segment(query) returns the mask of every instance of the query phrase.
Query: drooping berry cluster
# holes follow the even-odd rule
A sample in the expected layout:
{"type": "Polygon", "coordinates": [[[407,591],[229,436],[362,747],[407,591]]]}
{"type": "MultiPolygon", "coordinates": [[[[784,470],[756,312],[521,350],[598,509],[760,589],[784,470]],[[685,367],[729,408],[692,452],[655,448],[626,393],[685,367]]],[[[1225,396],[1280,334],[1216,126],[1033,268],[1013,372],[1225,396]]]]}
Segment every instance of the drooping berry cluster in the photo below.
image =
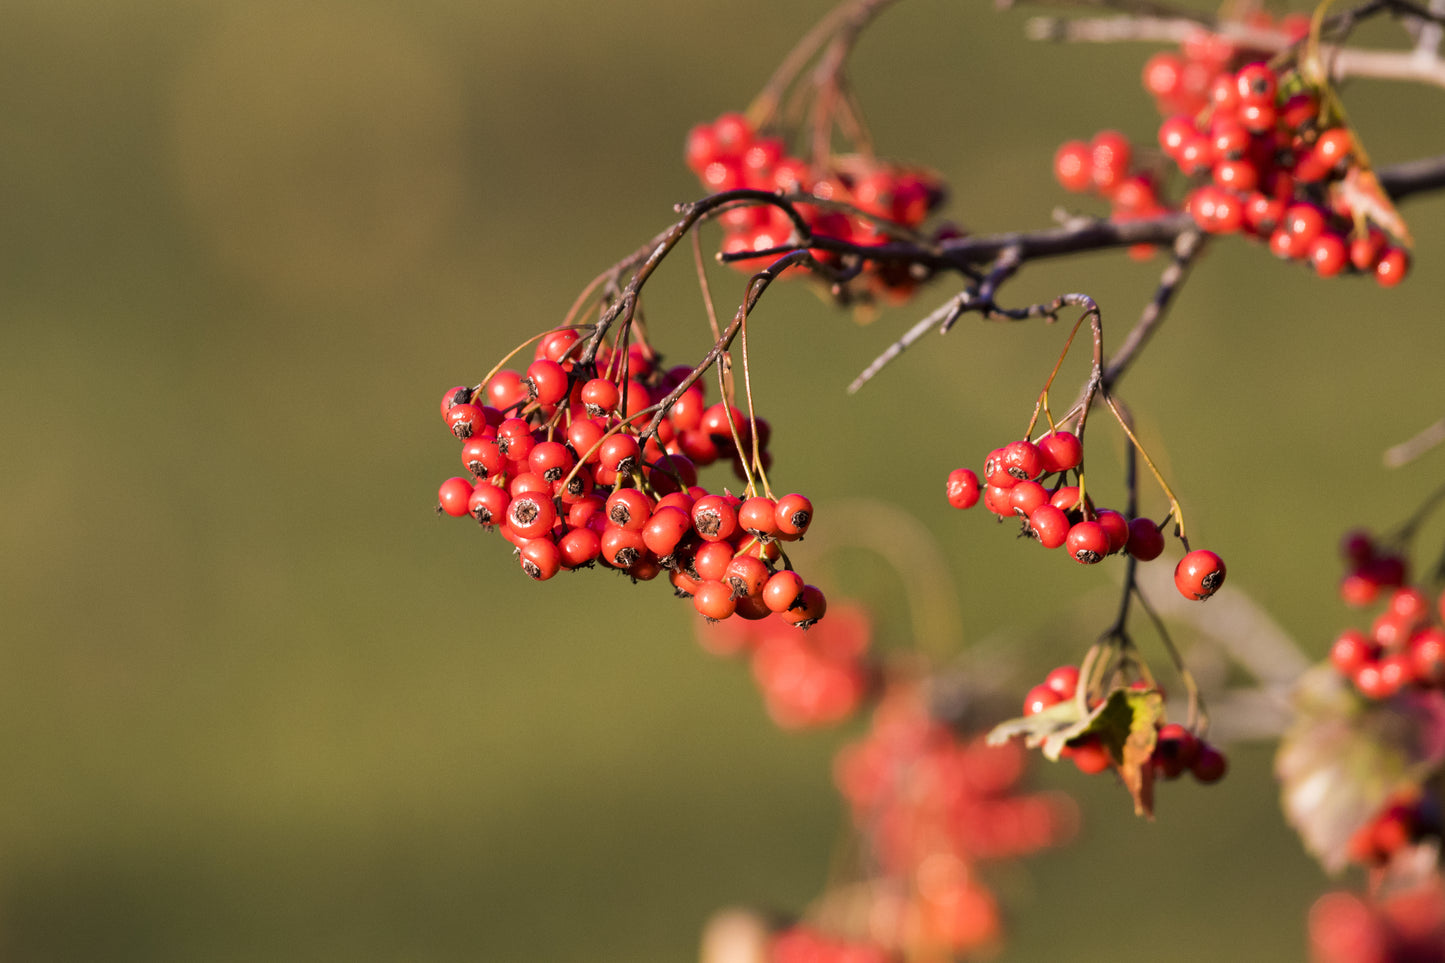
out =
{"type": "MultiPolygon", "coordinates": [[[[1227,772],[1227,759],[1223,753],[1183,725],[1159,721],[1156,725],[1156,737],[1149,763],[1156,776],[1172,781],[1188,770],[1199,782],[1207,784],[1219,781],[1227,772]]],[[[1026,718],[1076,698],[1080,675],[1079,667],[1066,665],[1053,669],[1042,683],[1034,686],[1025,696],[1023,713],[1026,718]]],[[[1122,762],[1104,740],[1094,733],[1086,733],[1066,743],[1060,756],[1070,759],[1081,772],[1093,774],[1118,767],[1122,762]]],[[[1136,688],[1144,688],[1143,683],[1136,683],[1136,688]]]]}
{"type": "Polygon", "coordinates": [[[1012,859],[1066,842],[1075,833],[1079,816],[1071,798],[1055,793],[1020,793],[1028,755],[1015,743],[990,748],[980,733],[959,734],[930,715],[919,690],[904,685],[891,690],[875,711],[872,727],[863,740],[841,750],[835,761],[835,781],[849,805],[854,827],[864,841],[869,863],[878,867],[869,914],[879,931],[875,937],[913,960],[941,952],[966,955],[996,943],[1002,931],[998,903],[977,869],[984,862],[1012,859]]]}
{"type": "Polygon", "coordinates": [[[1330,650],[1330,660],[1338,672],[1352,682],[1359,693],[1372,701],[1388,699],[1406,689],[1428,689],[1445,690],[1445,629],[1439,620],[1439,613],[1425,592],[1416,587],[1399,587],[1391,593],[1387,608],[1373,621],[1368,633],[1354,628],[1346,629],[1337,637],[1330,650]]]}
{"type": "Polygon", "coordinates": [[[537,580],[598,564],[625,572],[635,580],[651,580],[665,571],[678,594],[691,597],[697,610],[707,618],[763,619],[775,613],[792,624],[806,626],[821,618],[827,604],[820,590],[805,583],[789,565],[780,544],[803,537],[812,519],[812,503],[803,495],[739,497],[726,490],[714,493],[698,484],[697,467],[730,459],[741,476],[756,443],[759,464],[767,465],[768,425],[725,403],[707,404],[701,379],[680,394],[650,435],[641,435],[641,419],[694,372],[691,368],[660,369],[651,353],[637,345],[616,356],[604,350],[586,371],[570,359],[580,338],[574,330],[559,330],[543,336],[525,373],[502,369],[483,386],[451,388],[440,403],[444,421],[462,445],[461,460],[469,475],[448,478],[438,491],[439,511],[499,530],[517,548],[524,573],[537,580]]]}
{"type": "MultiPolygon", "coordinates": [[[[1071,432],[1055,429],[1033,441],[1019,439],[991,452],[985,461],[982,482],[973,470],[959,467],[950,473],[945,491],[950,505],[965,510],[981,500],[987,509],[1001,518],[1022,518],[1022,533],[1047,548],[1065,547],[1068,554],[1082,564],[1095,564],[1108,555],[1126,553],[1141,561],[1151,561],[1163,553],[1164,539],[1160,525],[1144,517],[1129,518],[1112,509],[1097,509],[1081,489],[1083,449],[1078,437],[1071,432]]],[[[1204,549],[1189,552],[1176,567],[1175,584],[1184,597],[1201,600],[1209,597],[1222,585],[1227,570],[1217,555],[1204,549]]]]}
{"type": "MultiPolygon", "coordinates": [[[[1068,141],[1055,152],[1054,169],[1058,182],[1071,191],[1091,191],[1110,200],[1115,221],[1154,216],[1176,207],[1188,211],[1202,230],[1215,234],[1242,233],[1266,242],[1277,257],[1307,262],[1319,275],[1370,274],[1384,287],[1399,283],[1409,270],[1408,233],[1374,179],[1352,131],[1327,99],[1329,92],[1311,85],[1296,68],[1273,69],[1258,51],[1245,50],[1218,35],[1200,31],[1186,40],[1181,51],[1158,53],[1146,63],[1142,80],[1165,116],[1158,131],[1158,143],[1164,154],[1193,185],[1179,206],[1160,198],[1161,171],[1118,131],[1102,131],[1090,142],[1068,141]]],[[[1300,39],[1308,33],[1308,18],[1286,17],[1276,25],[1266,16],[1253,26],[1278,32],[1285,39],[1300,39]]]]}
{"type": "MultiPolygon", "coordinates": [[[[936,174],[920,168],[898,165],[862,155],[835,156],[808,160],[789,154],[783,137],[761,135],[740,113],[725,113],[714,121],[693,127],[686,140],[685,160],[707,190],[714,193],[742,188],[809,196],[819,203],[802,200],[795,206],[815,236],[831,238],[862,246],[876,246],[890,240],[889,227],[913,233],[944,200],[944,186],[936,174]]],[[[775,249],[795,242],[793,221],[779,208],[768,204],[740,204],[718,216],[725,232],[721,251],[726,254],[775,249]]],[[[868,279],[873,292],[906,299],[921,278],[909,269],[869,261],[868,279]]],[[[732,261],[740,270],[753,271],[767,264],[766,257],[732,261]]]]}
{"type": "Polygon", "coordinates": [[[851,717],[877,682],[877,668],[867,660],[873,631],[870,617],[862,607],[846,600],[829,605],[827,619],[805,632],[780,614],[757,621],[700,622],[696,636],[703,647],[714,654],[729,657],[747,656],[770,717],[782,729],[798,729],[833,725],[851,717]]]}

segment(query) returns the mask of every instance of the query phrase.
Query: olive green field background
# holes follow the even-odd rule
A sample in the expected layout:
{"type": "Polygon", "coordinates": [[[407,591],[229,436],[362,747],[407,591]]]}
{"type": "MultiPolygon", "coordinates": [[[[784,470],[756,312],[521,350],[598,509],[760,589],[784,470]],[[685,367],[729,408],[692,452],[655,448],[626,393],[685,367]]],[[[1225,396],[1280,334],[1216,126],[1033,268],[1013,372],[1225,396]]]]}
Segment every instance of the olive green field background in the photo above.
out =
{"type": "MultiPolygon", "coordinates": [[[[833,750],[860,730],[785,734],[768,723],[745,666],[714,660],[695,644],[690,605],[602,570],[529,584],[499,537],[433,514],[436,485],[462,469],[436,409],[445,388],[479,379],[504,352],[561,318],[587,280],[671,221],[671,205],[700,194],[680,155],[687,128],[747,102],[826,2],[317,2],[9,0],[0,6],[0,919],[4,961],[688,961],[709,913],[739,903],[799,912],[824,884],[842,815],[828,775],[833,750]]],[[[1231,591],[1262,606],[1313,660],[1356,615],[1335,600],[1337,536],[1348,526],[1396,524],[1441,478],[1445,452],[1387,473],[1379,453],[1440,416],[1445,198],[1405,206],[1418,238],[1416,275],[1395,291],[1357,280],[1322,281],[1238,239],[1214,245],[1121,391],[1185,505],[1194,539],[1228,559],[1231,591]]],[[[775,486],[810,493],[820,510],[797,564],[879,610],[881,649],[912,645],[906,587],[934,574],[956,589],[957,637],[922,639],[933,652],[974,651],[978,677],[1021,693],[1052,666],[1077,659],[1110,617],[1121,564],[1086,571],[942,500],[943,476],[1020,433],[1064,336],[1060,327],[964,323],[910,352],[856,397],[842,389],[898,333],[957,289],[947,280],[863,327],[797,282],[770,290],[749,329],[757,402],[774,423],[775,486]],[[932,533],[927,543],[898,538],[912,573],[845,546],[867,509],[860,497],[909,513],[932,533]]],[[[1304,957],[1304,911],[1327,884],[1280,817],[1268,743],[1234,745],[1226,782],[1161,786],[1157,823],[1138,821],[1114,780],[1041,764],[1034,783],[1075,793],[1085,817],[1078,841],[990,876],[1009,908],[1008,960],[1292,960],[1304,957]]],[[[1025,12],[980,3],[910,0],[884,16],[857,49],[854,79],[881,154],[935,167],[952,185],[948,216],[977,232],[1046,227],[1056,205],[1103,212],[1053,184],[1049,160],[1060,141],[1111,126],[1148,141],[1158,120],[1137,79],[1151,46],[1059,48],[1024,40],[1025,12]]],[[[1099,254],[1031,265],[1004,290],[1010,303],[1089,291],[1116,345],[1151,293],[1163,264],[1099,254]]],[[[1445,151],[1441,93],[1359,82],[1345,98],[1379,164],[1445,151]]],[[[701,354],[706,326],[684,249],[648,289],[651,333],[674,362],[701,354]]],[[[1120,438],[1101,415],[1091,438],[1091,490],[1118,501],[1120,438]]],[[[725,311],[741,293],[741,277],[718,270],[714,288],[725,311]]],[[[1083,358],[1066,367],[1060,399],[1074,396],[1083,358]]],[[[1142,625],[1139,641],[1161,667],[1164,656],[1142,625]]],[[[1163,500],[1146,486],[1144,510],[1162,516],[1163,500]]]]}

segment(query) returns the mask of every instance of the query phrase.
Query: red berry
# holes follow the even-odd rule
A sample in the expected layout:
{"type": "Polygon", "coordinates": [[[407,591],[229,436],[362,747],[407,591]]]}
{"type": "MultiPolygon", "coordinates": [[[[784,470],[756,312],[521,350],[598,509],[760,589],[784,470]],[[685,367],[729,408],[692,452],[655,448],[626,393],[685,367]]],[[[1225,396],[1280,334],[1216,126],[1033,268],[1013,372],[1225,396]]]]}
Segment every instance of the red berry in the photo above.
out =
{"type": "Polygon", "coordinates": [[[1049,672],[1045,679],[1044,684],[1055,691],[1064,699],[1069,699],[1075,696],[1080,676],[1079,667],[1071,665],[1057,667],[1049,672]]]}
{"type": "Polygon", "coordinates": [[[1037,478],[1043,470],[1044,460],[1037,446],[1026,440],[1012,442],[1003,448],[1000,458],[1002,468],[1015,482],[1037,478]]]}
{"type": "Polygon", "coordinates": [[[1374,271],[1377,283],[1385,287],[1393,287],[1402,281],[1410,269],[1410,256],[1406,250],[1396,247],[1387,247],[1381,255],[1374,271]]]}
{"type": "Polygon", "coordinates": [[[1130,535],[1129,522],[1121,513],[1108,509],[1101,509],[1096,512],[1094,520],[1101,526],[1108,538],[1108,554],[1116,554],[1124,550],[1130,535]]]}
{"type": "Polygon", "coordinates": [[[1056,548],[1064,544],[1070,531],[1070,523],[1065,512],[1051,503],[1038,507],[1028,518],[1028,524],[1035,537],[1047,548],[1056,548]]]}
{"type": "Polygon", "coordinates": [[[800,576],[793,571],[785,570],[773,574],[765,584],[762,593],[764,602],[772,612],[785,612],[799,599],[805,585],[800,576]]]}
{"type": "Polygon", "coordinates": [[[1337,275],[1345,266],[1348,261],[1348,253],[1344,238],[1330,230],[1320,234],[1308,247],[1307,256],[1312,266],[1321,277],[1331,277],[1337,275]]]}
{"type": "Polygon", "coordinates": [[[719,621],[727,618],[733,614],[736,608],[736,602],[733,596],[731,587],[721,581],[713,580],[706,580],[699,583],[693,594],[693,603],[696,610],[706,618],[712,621],[719,621]]]}
{"type": "Polygon", "coordinates": [[[1103,196],[1110,197],[1127,175],[1132,155],[1131,144],[1124,135],[1116,131],[1107,130],[1096,134],[1090,144],[1090,175],[1094,186],[1103,196]]]}
{"type": "Polygon", "coordinates": [[[442,483],[438,491],[438,510],[454,517],[461,517],[468,514],[468,503],[474,487],[472,480],[462,477],[452,477],[442,483]]]}
{"type": "Polygon", "coordinates": [[[810,524],[814,509],[809,499],[801,494],[793,493],[784,496],[777,501],[775,512],[775,520],[778,537],[788,541],[802,537],[810,524]]]}
{"type": "Polygon", "coordinates": [[[750,534],[761,536],[773,535],[777,530],[776,513],[776,504],[773,499],[763,496],[757,496],[746,499],[737,510],[738,526],[750,534]]]}
{"type": "Polygon", "coordinates": [[[1035,481],[1024,481],[1007,490],[1009,502],[1013,513],[1026,518],[1035,510],[1048,502],[1049,494],[1043,486],[1035,481]]]}
{"type": "Polygon", "coordinates": [[[1089,145],[1079,140],[1072,140],[1066,142],[1057,149],[1054,159],[1054,174],[1061,185],[1071,192],[1082,192],[1088,190],[1092,184],[1091,161],[1091,151],[1089,145]]]}
{"type": "Polygon", "coordinates": [[[1041,458],[1042,472],[1049,473],[1064,471],[1076,468],[1081,464],[1083,455],[1082,444],[1076,435],[1067,431],[1055,431],[1042,436],[1036,444],[1041,458]]]}
{"type": "Polygon", "coordinates": [[[729,538],[737,530],[737,518],[735,508],[721,495],[708,495],[698,500],[693,506],[691,514],[694,530],[705,540],[711,542],[719,542],[729,538]]]}
{"type": "Polygon", "coordinates": [[[1164,546],[1164,536],[1155,523],[1147,518],[1136,518],[1129,521],[1129,535],[1126,548],[1130,555],[1141,561],[1152,561],[1162,553],[1164,546]]]}
{"type": "Polygon", "coordinates": [[[1067,549],[1070,555],[1082,564],[1094,564],[1101,560],[1109,551],[1109,538],[1103,527],[1096,521],[1081,521],[1071,527],[1066,537],[1067,549]]]}
{"type": "Polygon", "coordinates": [[[569,375],[558,362],[546,358],[534,361],[528,368],[522,384],[527,387],[530,396],[543,405],[556,405],[566,398],[570,387],[569,375]]]}
{"type": "Polygon", "coordinates": [[[1064,697],[1058,692],[1044,684],[1040,684],[1033,687],[1026,695],[1023,705],[1023,715],[1028,716],[1033,715],[1063,701],[1064,697]]]}
{"type": "Polygon", "coordinates": [[[523,570],[532,579],[540,581],[552,578],[561,569],[561,553],[557,545],[549,538],[534,538],[526,541],[520,548],[520,563],[523,570]]]}
{"type": "Polygon", "coordinates": [[[947,500],[952,507],[966,510],[976,504],[980,497],[980,485],[978,477],[972,470],[965,468],[957,468],[949,474],[946,487],[947,500]]]}
{"type": "Polygon", "coordinates": [[[1175,571],[1175,583],[1177,588],[1184,597],[1189,599],[1204,600],[1213,595],[1224,582],[1226,574],[1226,570],[1223,560],[1212,551],[1200,549],[1192,551],[1185,555],[1178,564],[1175,571]]]}
{"type": "Polygon", "coordinates": [[[1205,784],[1209,784],[1219,781],[1226,774],[1228,766],[1226,756],[1216,748],[1206,743],[1201,742],[1198,749],[1198,753],[1190,769],[1196,780],[1205,784]]]}
{"type": "Polygon", "coordinates": [[[507,510],[506,519],[510,528],[523,538],[532,539],[540,537],[550,532],[556,520],[556,509],[548,490],[546,494],[534,491],[526,491],[514,494],[507,510]]]}
{"type": "Polygon", "coordinates": [[[476,485],[467,500],[467,511],[481,525],[500,524],[505,518],[507,509],[510,503],[510,496],[505,489],[489,483],[476,485]]]}

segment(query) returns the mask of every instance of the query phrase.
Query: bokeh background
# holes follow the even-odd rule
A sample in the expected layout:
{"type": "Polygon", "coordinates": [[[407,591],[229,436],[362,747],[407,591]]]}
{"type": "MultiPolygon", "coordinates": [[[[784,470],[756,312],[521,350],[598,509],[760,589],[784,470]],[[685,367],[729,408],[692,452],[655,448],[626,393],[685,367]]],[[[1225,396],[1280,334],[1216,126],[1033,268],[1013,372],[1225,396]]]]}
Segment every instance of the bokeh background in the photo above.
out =
{"type": "MultiPolygon", "coordinates": [[[[768,723],[744,666],[712,660],[694,642],[690,607],[601,571],[528,585],[498,539],[432,515],[436,484],[459,470],[436,400],[563,314],[585,281],[671,220],[671,205],[699,193],[679,156],[687,127],[745,103],[827,2],[361,2],[5,0],[0,18],[0,726],[0,958],[16,961],[675,961],[693,958],[702,922],[724,904],[801,910],[823,885],[841,821],[828,760],[852,731],[786,735],[768,723]]],[[[1419,241],[1417,275],[1400,289],[1314,278],[1240,242],[1215,246],[1124,390],[1186,504],[1195,537],[1228,557],[1231,589],[1256,601],[1315,659],[1352,616],[1335,600],[1336,538],[1346,526],[1395,524],[1439,481],[1445,453],[1389,474],[1379,452],[1440,416],[1445,198],[1406,207],[1419,241]]],[[[848,540],[851,498],[877,499],[923,520],[962,615],[958,637],[923,640],[937,651],[974,651],[977,673],[1021,692],[1052,665],[1075,659],[1109,618],[1114,582],[1013,543],[983,518],[943,507],[942,476],[1019,432],[1061,341],[1057,328],[965,324],[902,360],[856,398],[842,387],[906,325],[952,292],[938,289],[861,327],[800,285],[772,291],[753,328],[755,384],[775,426],[776,484],[814,496],[827,545],[848,540]]],[[[1279,815],[1268,743],[1236,745],[1231,777],[1218,787],[1164,786],[1157,823],[1137,821],[1112,780],[1044,766],[1036,781],[1077,794],[1085,815],[1078,843],[996,878],[1011,911],[1008,959],[1301,959],[1306,907],[1326,885],[1279,815]]],[[[1043,226],[1066,197],[1049,176],[1056,144],[1112,125],[1146,140],[1157,122],[1137,76],[1150,47],[1060,48],[1023,40],[1024,14],[975,3],[911,0],[884,16],[858,49],[854,76],[881,152],[936,167],[953,186],[950,215],[977,232],[1043,226]]],[[[1006,291],[1016,301],[1087,289],[1121,333],[1151,293],[1160,266],[1099,254],[1029,267],[1006,291]]],[[[1359,82],[1346,99],[1379,163],[1445,150],[1439,93],[1359,82]]],[[[857,550],[811,559],[799,557],[880,611],[880,647],[910,646],[904,574],[857,550]]],[[[655,339],[679,361],[705,343],[695,285],[681,262],[648,289],[655,339]]]]}

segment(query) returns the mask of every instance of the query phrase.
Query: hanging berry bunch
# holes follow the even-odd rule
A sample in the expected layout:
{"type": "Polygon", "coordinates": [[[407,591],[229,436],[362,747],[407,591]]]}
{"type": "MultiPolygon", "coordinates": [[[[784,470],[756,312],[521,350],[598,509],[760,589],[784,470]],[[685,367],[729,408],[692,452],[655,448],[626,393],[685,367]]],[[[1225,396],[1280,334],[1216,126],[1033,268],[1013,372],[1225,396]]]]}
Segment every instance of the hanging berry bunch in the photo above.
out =
{"type": "Polygon", "coordinates": [[[665,572],[677,595],[691,598],[697,611],[709,620],[777,618],[805,629],[824,615],[826,599],[794,571],[782,544],[803,538],[813,518],[811,500],[797,492],[774,498],[768,484],[770,426],[752,410],[750,392],[747,413],[734,404],[726,349],[745,321],[745,310],[700,366],[663,369],[647,341],[603,343],[602,338],[619,314],[606,309],[588,341],[571,325],[537,336],[533,362],[522,372],[498,366],[479,386],[448,389],[441,403],[443,420],[462,445],[461,462],[469,474],[450,478],[439,487],[438,511],[495,529],[516,547],[523,571],[534,580],[547,581],[562,571],[601,566],[624,572],[635,581],[650,581],[665,572]],[[698,468],[729,461],[745,486],[741,495],[699,486],[698,468]],[[709,405],[701,375],[722,359],[718,381],[725,400],[709,405]]]}
{"type": "Polygon", "coordinates": [[[1110,555],[1126,554],[1133,561],[1151,561],[1161,555],[1165,546],[1163,531],[1173,521],[1173,530],[1187,550],[1175,568],[1175,585],[1184,597],[1202,601],[1212,596],[1223,583],[1227,572],[1222,558],[1207,549],[1189,550],[1179,503],[1136,437],[1122,407],[1105,386],[1102,358],[1102,327],[1097,306],[1083,296],[1071,296],[1086,306],[1041,392],[1024,438],[992,450],[984,460],[982,480],[971,468],[954,469],[947,478],[946,494],[949,505],[964,510],[980,502],[999,519],[1020,519],[1021,534],[1049,549],[1063,548],[1079,564],[1094,565],[1110,555]],[[1131,443],[1127,482],[1130,506],[1125,512],[1096,508],[1085,487],[1083,434],[1088,411],[1096,396],[1100,395],[1131,443]],[[1076,433],[1058,426],[1049,408],[1049,390],[1083,322],[1091,322],[1095,340],[1094,370],[1081,401],[1060,421],[1076,424],[1076,433]],[[1170,512],[1161,523],[1135,514],[1136,497],[1133,464],[1136,452],[1144,461],[1170,502],[1170,512]],[[1034,438],[1041,415],[1051,428],[1034,438]]]}
{"type": "MultiPolygon", "coordinates": [[[[1276,256],[1306,262],[1323,278],[1345,273],[1372,275],[1383,287],[1398,284],[1409,270],[1410,232],[1381,186],[1329,82],[1322,62],[1318,30],[1295,14],[1275,23],[1258,11],[1249,24],[1249,36],[1275,42],[1278,53],[1199,29],[1190,32],[1178,53],[1159,53],[1144,66],[1144,84],[1166,116],[1158,131],[1158,147],[1188,183],[1182,205],[1202,231],[1212,234],[1243,234],[1265,243],[1276,256]]],[[[1116,221],[1152,217],[1176,206],[1159,197],[1164,171],[1118,131],[1103,131],[1090,142],[1068,141],[1055,153],[1055,176],[1071,191],[1091,191],[1111,201],[1116,221]]]]}

